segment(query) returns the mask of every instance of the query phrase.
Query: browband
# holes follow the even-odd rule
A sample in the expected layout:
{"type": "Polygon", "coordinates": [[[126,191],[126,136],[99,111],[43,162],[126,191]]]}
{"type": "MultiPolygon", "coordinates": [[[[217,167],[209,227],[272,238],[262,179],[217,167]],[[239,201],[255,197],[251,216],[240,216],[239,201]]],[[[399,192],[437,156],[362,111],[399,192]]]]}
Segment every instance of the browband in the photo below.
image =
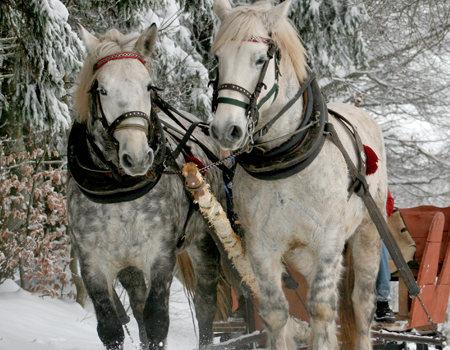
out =
{"type": "Polygon", "coordinates": [[[94,71],[98,70],[101,67],[108,62],[113,60],[122,59],[136,59],[140,61],[141,63],[145,65],[145,62],[140,55],[130,52],[124,52],[120,53],[107,56],[98,61],[94,66],[94,71]]]}

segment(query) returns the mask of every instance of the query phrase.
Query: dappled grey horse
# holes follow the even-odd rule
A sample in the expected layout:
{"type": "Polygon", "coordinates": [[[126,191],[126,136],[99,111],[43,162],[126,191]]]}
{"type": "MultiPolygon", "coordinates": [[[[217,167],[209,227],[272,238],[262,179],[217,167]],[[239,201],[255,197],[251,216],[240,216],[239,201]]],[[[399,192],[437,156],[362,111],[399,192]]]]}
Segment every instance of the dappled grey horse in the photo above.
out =
{"type": "Polygon", "coordinates": [[[231,7],[228,0],[215,0],[214,9],[222,23],[212,48],[219,63],[213,105],[216,109],[211,126],[211,135],[224,150],[229,150],[237,154],[237,166],[233,187],[235,210],[244,229],[246,251],[254,269],[261,293],[260,314],[268,331],[272,350],[295,349],[292,320],[289,316],[289,307],[281,287],[285,261],[304,275],[309,287],[307,302],[311,321],[310,349],[321,350],[338,349],[336,322],[339,302],[347,313],[341,316],[341,333],[347,341],[341,348],[365,350],[371,349],[370,329],[375,306],[375,284],[380,258],[381,240],[361,198],[353,193],[359,190],[357,181],[349,176],[349,161],[344,158],[344,152],[359,169],[365,169],[363,145],[355,146],[356,133],[364,145],[371,148],[379,159],[377,171],[366,178],[377,206],[384,215],[387,195],[386,159],[382,133],[379,126],[367,113],[350,105],[338,104],[325,105],[313,73],[307,67],[305,50],[297,33],[287,17],[291,1],[287,0],[274,8],[267,2],[231,7]],[[338,293],[338,285],[342,272],[342,252],[347,241],[353,254],[354,288],[346,291],[340,300],[338,293]],[[337,136],[343,146],[338,148],[337,136]]]}
{"type": "MultiPolygon", "coordinates": [[[[212,342],[212,324],[216,312],[219,271],[219,253],[210,236],[210,229],[193,206],[178,175],[161,174],[161,170],[176,170],[177,167],[165,153],[166,148],[176,149],[178,142],[163,132],[161,123],[179,131],[180,127],[162,113],[157,117],[151,103],[152,83],[148,62],[157,37],[157,27],[153,25],[141,35],[135,34],[124,35],[113,29],[99,40],[81,27],[81,32],[88,54],[80,75],[80,81],[76,97],[77,119],[72,129],[69,144],[69,161],[72,178],[68,185],[67,203],[72,242],[80,262],[82,277],[88,293],[93,302],[98,322],[98,334],[107,349],[123,349],[124,335],[121,319],[121,305],[112,285],[117,277],[129,294],[131,307],[139,326],[142,349],[165,349],[169,326],[168,301],[177,255],[186,248],[195,270],[195,291],[194,302],[199,328],[200,349],[212,342]]],[[[223,199],[222,175],[215,169],[208,171],[207,179],[218,198],[223,199]]],[[[196,143],[188,142],[186,157],[194,157],[205,163],[207,159],[196,143]]],[[[219,148],[201,132],[195,131],[194,136],[212,150],[219,148]]],[[[187,161],[180,155],[176,162],[179,166],[187,161]]],[[[184,127],[190,124],[183,120],[184,127]]],[[[197,120],[191,114],[190,120],[197,120]]]]}

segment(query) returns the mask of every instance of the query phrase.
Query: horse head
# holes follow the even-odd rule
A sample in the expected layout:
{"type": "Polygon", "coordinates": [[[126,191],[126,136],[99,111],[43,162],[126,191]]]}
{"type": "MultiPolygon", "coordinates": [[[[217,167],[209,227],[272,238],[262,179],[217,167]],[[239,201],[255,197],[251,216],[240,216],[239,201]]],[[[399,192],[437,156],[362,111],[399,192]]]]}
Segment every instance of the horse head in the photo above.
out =
{"type": "Polygon", "coordinates": [[[284,104],[289,94],[288,89],[294,91],[306,75],[306,53],[295,30],[289,22],[287,15],[291,1],[288,0],[274,7],[265,2],[248,5],[242,5],[232,8],[228,0],[215,0],[214,10],[222,22],[213,47],[213,51],[218,62],[213,101],[214,118],[211,124],[211,136],[224,150],[236,150],[254,142],[254,136],[284,104]],[[282,87],[279,72],[283,66],[283,76],[294,77],[282,87]],[[288,47],[294,45],[294,50],[288,47]]]}
{"type": "Polygon", "coordinates": [[[78,112],[78,122],[87,123],[88,132],[93,138],[95,143],[106,159],[122,169],[128,175],[134,176],[145,175],[153,164],[155,151],[150,147],[153,127],[151,96],[152,89],[150,71],[148,63],[157,39],[157,26],[153,24],[140,35],[136,34],[123,35],[116,30],[111,30],[103,37],[99,39],[80,26],[81,36],[87,50],[88,55],[80,76],[80,82],[75,101],[75,105],[78,112]]]}

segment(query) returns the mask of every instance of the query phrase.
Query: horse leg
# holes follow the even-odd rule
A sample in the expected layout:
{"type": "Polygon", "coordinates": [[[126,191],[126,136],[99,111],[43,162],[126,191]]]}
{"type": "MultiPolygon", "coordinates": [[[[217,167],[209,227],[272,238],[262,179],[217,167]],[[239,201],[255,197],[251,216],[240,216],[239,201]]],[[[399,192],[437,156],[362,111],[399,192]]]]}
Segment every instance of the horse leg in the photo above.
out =
{"type": "Polygon", "coordinates": [[[144,324],[143,313],[145,305],[147,289],[143,272],[135,267],[131,266],[121,270],[118,274],[118,278],[122,285],[126,290],[128,294],[133,314],[137,322],[139,327],[139,331],[140,341],[144,348],[148,347],[148,341],[146,333],[144,324]]]}
{"type": "Polygon", "coordinates": [[[317,253],[314,266],[305,277],[308,282],[309,288],[307,297],[308,311],[311,317],[311,333],[309,345],[309,349],[320,350],[335,350],[339,348],[336,332],[336,322],[338,306],[338,283],[342,267],[342,257],[341,250],[335,240],[330,240],[334,243],[327,246],[323,245],[317,253]]]}
{"type": "Polygon", "coordinates": [[[367,350],[372,349],[370,333],[370,329],[374,316],[376,305],[376,294],[375,287],[380,261],[381,240],[375,227],[371,222],[360,229],[349,241],[352,249],[355,281],[352,295],[352,299],[356,322],[357,336],[356,350],[367,350]]]}
{"type": "MultiPolygon", "coordinates": [[[[93,303],[95,310],[98,324],[97,329],[98,334],[106,349],[111,350],[119,350],[123,349],[124,337],[124,332],[120,321],[117,315],[116,311],[110,291],[109,284],[107,279],[99,270],[93,271],[93,266],[88,266],[85,262],[80,260],[80,265],[83,279],[87,292],[93,303]]],[[[83,256],[81,253],[79,256],[83,256]]]]}
{"type": "Polygon", "coordinates": [[[175,254],[171,253],[168,259],[163,261],[156,261],[152,268],[151,275],[150,290],[144,308],[143,319],[148,340],[149,346],[148,350],[161,350],[165,349],[167,335],[169,328],[169,303],[170,289],[173,278],[173,272],[176,260],[175,258],[175,254]]]}
{"type": "Polygon", "coordinates": [[[217,286],[219,279],[219,274],[220,258],[219,253],[210,235],[208,233],[202,240],[188,248],[188,252],[194,267],[196,284],[194,298],[194,303],[199,330],[199,348],[203,349],[213,342],[213,324],[217,309],[217,286]]]}
{"type": "Polygon", "coordinates": [[[267,249],[259,249],[256,252],[254,241],[247,245],[251,259],[251,263],[260,289],[260,315],[268,332],[268,336],[270,341],[271,350],[278,350],[295,349],[295,344],[292,332],[293,327],[288,324],[292,321],[289,316],[289,306],[282,289],[281,278],[284,267],[281,262],[281,256],[275,255],[272,256],[268,255],[267,249]]]}

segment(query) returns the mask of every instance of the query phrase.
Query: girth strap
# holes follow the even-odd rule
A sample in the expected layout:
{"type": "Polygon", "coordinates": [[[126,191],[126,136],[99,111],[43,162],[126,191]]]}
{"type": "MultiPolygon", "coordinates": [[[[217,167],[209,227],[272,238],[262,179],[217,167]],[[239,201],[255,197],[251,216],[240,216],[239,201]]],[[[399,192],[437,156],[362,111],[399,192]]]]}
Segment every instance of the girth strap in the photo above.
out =
{"type": "MultiPolygon", "coordinates": [[[[393,260],[398,269],[400,274],[404,281],[408,289],[411,298],[417,297],[420,293],[420,288],[414,278],[386,222],[375,202],[369,190],[369,185],[365,178],[365,172],[358,171],[352,161],[349,155],[343,146],[338,136],[334,127],[331,123],[326,123],[325,130],[329,135],[333,143],[336,145],[343,155],[347,165],[352,181],[349,191],[354,192],[362,199],[368,210],[370,216],[375,225],[393,260]]],[[[356,135],[357,135],[356,129],[353,128],[356,135]]],[[[337,119],[342,122],[340,118],[337,119]]]]}

